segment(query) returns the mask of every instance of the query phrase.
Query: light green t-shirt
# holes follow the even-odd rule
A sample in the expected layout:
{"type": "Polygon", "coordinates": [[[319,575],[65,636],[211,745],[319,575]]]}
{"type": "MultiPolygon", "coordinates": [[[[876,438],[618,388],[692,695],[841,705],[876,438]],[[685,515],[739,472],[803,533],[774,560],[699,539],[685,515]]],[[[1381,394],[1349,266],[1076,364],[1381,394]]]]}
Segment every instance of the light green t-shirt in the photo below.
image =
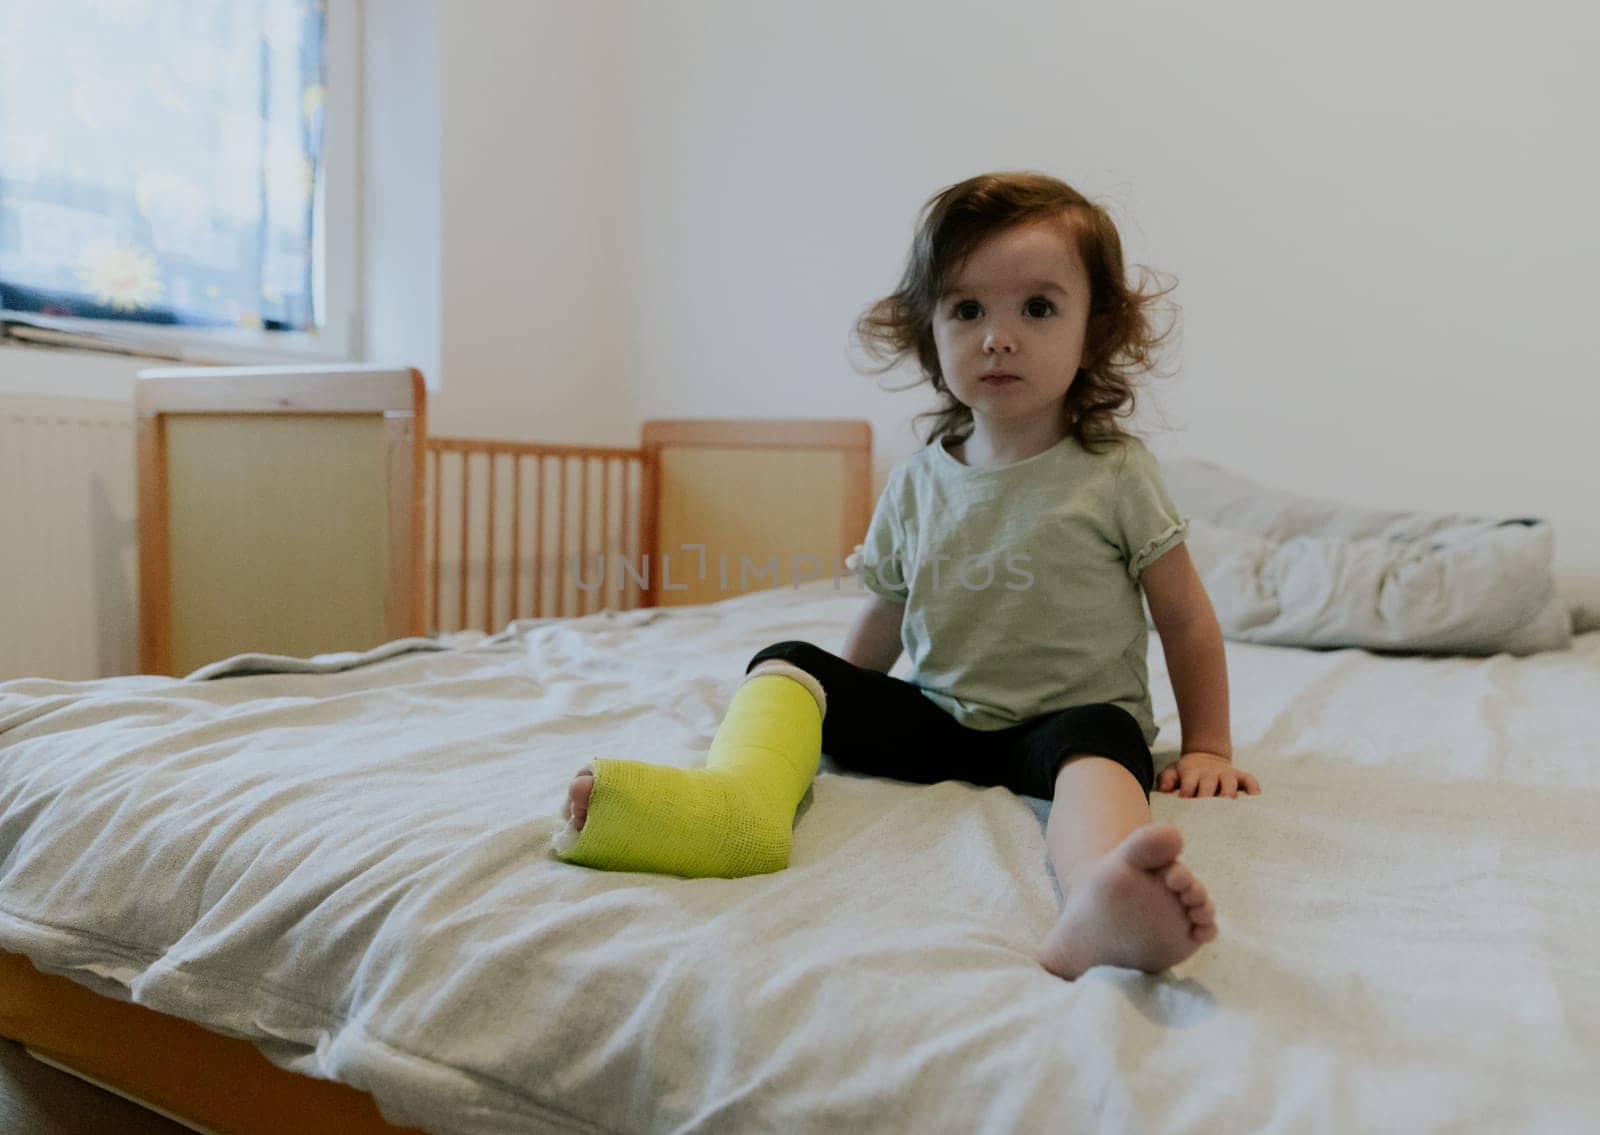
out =
{"type": "Polygon", "coordinates": [[[1138,578],[1143,569],[1186,537],[1188,525],[1169,497],[1153,455],[1134,437],[1095,455],[1068,437],[1047,451],[1008,466],[986,469],[966,466],[937,441],[895,465],[873,516],[858,564],[865,587],[906,606],[900,634],[912,669],[907,679],[956,719],[973,728],[992,731],[1071,706],[1110,702],[1131,712],[1150,744],[1157,735],[1147,686],[1148,629],[1138,578]]]}

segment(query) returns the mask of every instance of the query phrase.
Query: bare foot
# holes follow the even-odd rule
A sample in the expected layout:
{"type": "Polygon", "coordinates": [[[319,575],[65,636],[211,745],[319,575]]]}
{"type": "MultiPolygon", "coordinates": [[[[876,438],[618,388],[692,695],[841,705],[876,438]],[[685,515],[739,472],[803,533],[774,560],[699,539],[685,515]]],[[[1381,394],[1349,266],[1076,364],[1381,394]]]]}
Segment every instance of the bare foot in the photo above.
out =
{"type": "Polygon", "coordinates": [[[564,813],[574,831],[581,831],[587,818],[588,806],[594,782],[594,775],[591,769],[585,768],[578,773],[569,787],[569,797],[564,813]]]}
{"type": "Polygon", "coordinates": [[[1104,857],[1083,867],[1067,891],[1062,913],[1041,947],[1040,962],[1053,973],[1072,981],[1095,965],[1108,964],[1157,973],[1187,958],[1217,936],[1214,907],[1204,887],[1179,860],[1183,837],[1175,825],[1150,823],[1139,827],[1104,857]]]}

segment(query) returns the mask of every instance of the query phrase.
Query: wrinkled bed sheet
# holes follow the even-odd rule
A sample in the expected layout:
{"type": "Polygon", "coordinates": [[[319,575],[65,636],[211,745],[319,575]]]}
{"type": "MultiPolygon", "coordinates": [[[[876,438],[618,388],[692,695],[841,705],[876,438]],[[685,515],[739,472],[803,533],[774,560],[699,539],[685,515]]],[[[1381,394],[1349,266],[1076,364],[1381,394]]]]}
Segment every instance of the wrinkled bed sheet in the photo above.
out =
{"type": "MultiPolygon", "coordinates": [[[[596,755],[635,755],[692,767],[699,762],[750,653],[791,636],[837,649],[861,595],[820,584],[688,608],[520,624],[492,639],[322,665],[323,672],[0,684],[0,946],[103,991],[252,1040],[282,1066],[372,1091],[387,1119],[443,1132],[885,1131],[1581,1130],[1600,1109],[1600,902],[1594,885],[1600,796],[1600,634],[1531,658],[1407,659],[1229,644],[1238,764],[1263,780],[1261,797],[1196,801],[1156,795],[1154,815],[1183,827],[1189,862],[1217,899],[1221,939],[1163,977],[1104,967],[1069,985],[1045,973],[1032,953],[1058,912],[1035,802],[959,783],[922,787],[824,772],[800,811],[791,869],[744,880],[687,880],[587,870],[555,861],[548,848],[570,774],[596,755]]],[[[1159,648],[1151,659],[1162,750],[1178,738],[1159,648]]]]}

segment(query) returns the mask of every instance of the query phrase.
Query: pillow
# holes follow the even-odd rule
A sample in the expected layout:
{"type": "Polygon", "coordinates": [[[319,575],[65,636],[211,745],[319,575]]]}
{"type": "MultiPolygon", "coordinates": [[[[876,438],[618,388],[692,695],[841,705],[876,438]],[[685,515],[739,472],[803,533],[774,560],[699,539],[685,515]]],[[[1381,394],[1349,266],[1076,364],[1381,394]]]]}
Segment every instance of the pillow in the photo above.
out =
{"type": "Polygon", "coordinates": [[[1208,461],[1184,459],[1163,464],[1171,496],[1192,522],[1188,547],[1227,637],[1255,643],[1455,654],[1525,654],[1570,647],[1573,622],[1556,592],[1552,573],[1554,534],[1550,524],[1538,519],[1489,519],[1458,514],[1386,512],[1266,488],[1208,461]]]}

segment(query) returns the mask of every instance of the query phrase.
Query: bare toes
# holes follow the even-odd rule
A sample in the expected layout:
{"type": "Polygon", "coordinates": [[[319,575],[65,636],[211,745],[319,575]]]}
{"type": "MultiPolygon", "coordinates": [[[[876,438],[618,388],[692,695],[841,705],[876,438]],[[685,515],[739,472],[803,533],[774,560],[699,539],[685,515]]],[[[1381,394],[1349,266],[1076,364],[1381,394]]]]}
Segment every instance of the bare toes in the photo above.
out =
{"type": "Polygon", "coordinates": [[[1186,866],[1180,863],[1176,863],[1164,874],[1164,883],[1170,890],[1180,893],[1187,892],[1196,885],[1197,880],[1186,866]]]}
{"type": "Polygon", "coordinates": [[[1181,833],[1174,825],[1166,823],[1148,823],[1134,830],[1115,850],[1130,866],[1147,871],[1156,872],[1173,865],[1181,852],[1183,843],[1181,833]]]}
{"type": "Polygon", "coordinates": [[[1209,900],[1200,905],[1189,909],[1188,914],[1191,922],[1197,925],[1212,925],[1215,921],[1215,907],[1209,900]]]}
{"type": "Polygon", "coordinates": [[[569,794],[565,812],[574,829],[581,830],[586,820],[589,800],[592,792],[594,777],[592,770],[586,767],[577,774],[569,787],[569,794]]]}

